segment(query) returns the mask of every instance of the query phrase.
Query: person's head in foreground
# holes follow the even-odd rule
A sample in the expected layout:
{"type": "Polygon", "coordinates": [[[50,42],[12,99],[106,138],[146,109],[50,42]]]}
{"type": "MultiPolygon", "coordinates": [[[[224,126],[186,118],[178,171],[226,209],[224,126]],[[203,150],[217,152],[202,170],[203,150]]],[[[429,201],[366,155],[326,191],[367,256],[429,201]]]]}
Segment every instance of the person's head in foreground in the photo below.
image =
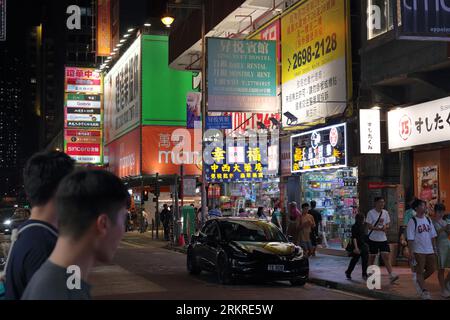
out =
{"type": "Polygon", "coordinates": [[[90,299],[90,288],[86,282],[90,271],[95,262],[106,263],[111,261],[124,233],[124,224],[127,208],[128,192],[121,180],[111,173],[99,170],[83,170],[70,175],[61,182],[56,194],[56,205],[58,216],[60,234],[55,248],[48,260],[36,273],[27,287],[22,299],[90,299]]]}

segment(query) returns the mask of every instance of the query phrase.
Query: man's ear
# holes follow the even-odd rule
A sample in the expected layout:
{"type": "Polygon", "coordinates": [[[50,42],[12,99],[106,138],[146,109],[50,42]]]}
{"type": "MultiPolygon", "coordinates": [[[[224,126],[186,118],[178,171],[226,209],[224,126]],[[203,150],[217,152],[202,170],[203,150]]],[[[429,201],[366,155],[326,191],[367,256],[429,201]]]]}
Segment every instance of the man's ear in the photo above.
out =
{"type": "Polygon", "coordinates": [[[109,219],[107,215],[105,214],[100,214],[97,219],[96,222],[96,228],[100,235],[105,235],[107,232],[109,223],[109,219]]]}

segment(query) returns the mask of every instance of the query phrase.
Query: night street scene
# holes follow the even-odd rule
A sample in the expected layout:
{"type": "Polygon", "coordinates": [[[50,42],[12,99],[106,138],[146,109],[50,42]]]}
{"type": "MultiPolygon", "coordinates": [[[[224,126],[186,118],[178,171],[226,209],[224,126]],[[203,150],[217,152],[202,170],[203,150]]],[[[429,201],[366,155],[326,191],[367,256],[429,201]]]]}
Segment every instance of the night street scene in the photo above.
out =
{"type": "Polygon", "coordinates": [[[198,318],[281,317],[281,313],[300,308],[328,309],[316,301],[350,311],[356,304],[367,304],[366,313],[380,303],[431,300],[433,304],[446,303],[447,316],[450,296],[450,0],[0,0],[0,304],[2,311],[8,309],[8,300],[127,300],[152,310],[164,310],[167,319],[198,318]]]}

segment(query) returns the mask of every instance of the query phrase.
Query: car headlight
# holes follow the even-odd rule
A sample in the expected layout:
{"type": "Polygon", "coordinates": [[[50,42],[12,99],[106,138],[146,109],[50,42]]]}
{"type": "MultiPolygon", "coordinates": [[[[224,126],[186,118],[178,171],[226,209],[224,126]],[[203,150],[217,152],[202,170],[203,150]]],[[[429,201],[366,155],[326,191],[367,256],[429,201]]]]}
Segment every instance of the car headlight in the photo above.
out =
{"type": "Polygon", "coordinates": [[[13,222],[9,219],[6,220],[2,223],[5,225],[9,225],[13,222]]]}
{"type": "Polygon", "coordinates": [[[296,245],[295,254],[295,255],[292,260],[295,261],[296,261],[300,260],[304,258],[304,253],[302,248],[297,246],[296,245]]]}

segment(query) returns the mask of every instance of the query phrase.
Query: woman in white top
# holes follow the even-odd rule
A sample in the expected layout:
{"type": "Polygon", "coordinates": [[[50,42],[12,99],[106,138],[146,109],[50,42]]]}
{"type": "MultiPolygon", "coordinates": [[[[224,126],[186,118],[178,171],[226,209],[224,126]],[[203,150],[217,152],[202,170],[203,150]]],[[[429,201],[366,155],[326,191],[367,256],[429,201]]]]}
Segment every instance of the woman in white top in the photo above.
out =
{"type": "Polygon", "coordinates": [[[445,269],[450,267],[450,242],[449,238],[450,230],[450,222],[445,221],[443,218],[445,211],[445,206],[442,204],[436,204],[434,208],[435,216],[434,214],[433,222],[437,235],[437,248],[438,276],[439,282],[441,290],[441,295],[445,298],[450,298],[450,272],[445,279],[445,269]]]}

